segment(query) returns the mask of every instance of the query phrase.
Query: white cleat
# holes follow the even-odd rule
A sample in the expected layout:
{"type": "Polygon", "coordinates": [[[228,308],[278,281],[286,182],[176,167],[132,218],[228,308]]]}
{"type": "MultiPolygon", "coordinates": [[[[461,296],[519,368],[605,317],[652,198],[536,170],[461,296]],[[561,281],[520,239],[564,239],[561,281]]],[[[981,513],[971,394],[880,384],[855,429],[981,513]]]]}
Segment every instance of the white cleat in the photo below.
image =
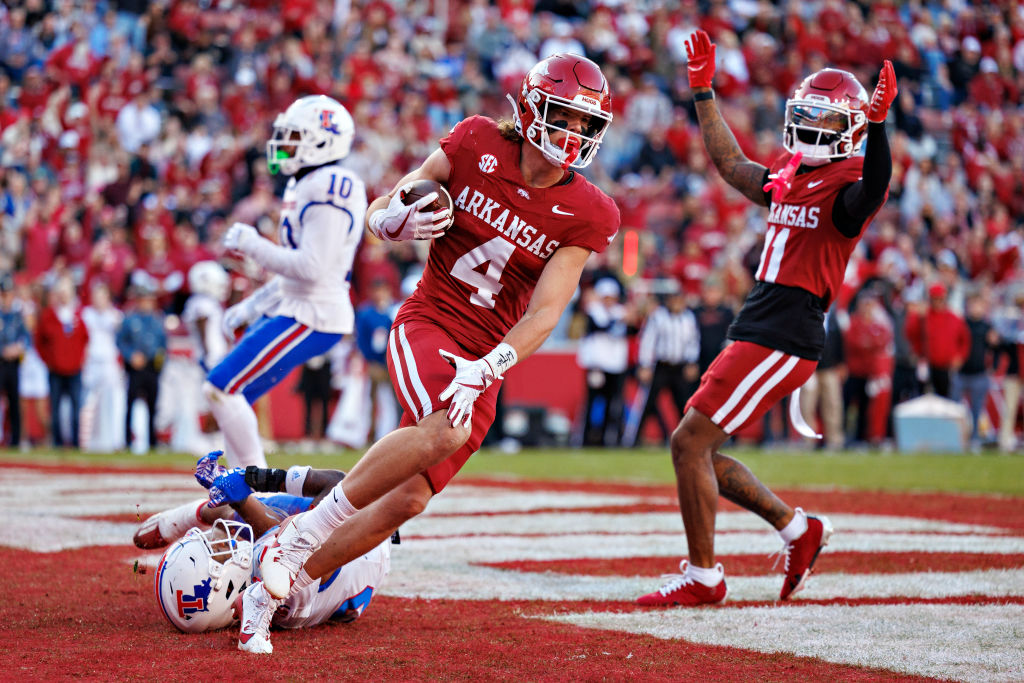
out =
{"type": "Polygon", "coordinates": [[[271,620],[280,602],[271,597],[260,582],[253,582],[239,598],[241,605],[241,627],[238,644],[238,649],[242,651],[259,654],[271,654],[273,650],[269,632],[271,620]]]}
{"type": "Polygon", "coordinates": [[[286,526],[279,534],[274,543],[269,546],[261,563],[261,573],[266,590],[271,596],[280,600],[287,597],[297,575],[310,556],[321,546],[321,542],[311,532],[298,530],[293,520],[292,524],[286,526]]]}

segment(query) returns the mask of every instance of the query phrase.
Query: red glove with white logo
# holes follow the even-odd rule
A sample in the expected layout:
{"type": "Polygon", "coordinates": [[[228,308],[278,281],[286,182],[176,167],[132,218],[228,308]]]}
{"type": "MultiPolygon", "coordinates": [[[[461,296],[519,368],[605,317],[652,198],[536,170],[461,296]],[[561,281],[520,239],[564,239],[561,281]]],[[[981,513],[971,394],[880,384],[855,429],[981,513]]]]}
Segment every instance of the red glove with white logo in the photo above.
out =
{"type": "Polygon", "coordinates": [[[705,31],[698,29],[688,40],[684,41],[687,54],[687,69],[689,84],[691,89],[712,87],[712,81],[715,70],[715,55],[716,47],[705,31]]]}
{"type": "Polygon", "coordinates": [[[898,92],[897,81],[891,61],[885,60],[879,75],[879,79],[870,101],[868,109],[867,118],[871,123],[883,123],[886,119],[888,111],[898,92]]]}
{"type": "Polygon", "coordinates": [[[779,172],[768,175],[770,181],[762,187],[764,192],[778,191],[780,196],[785,194],[791,188],[792,181],[800,164],[803,154],[798,151],[793,155],[789,161],[779,172]]]}

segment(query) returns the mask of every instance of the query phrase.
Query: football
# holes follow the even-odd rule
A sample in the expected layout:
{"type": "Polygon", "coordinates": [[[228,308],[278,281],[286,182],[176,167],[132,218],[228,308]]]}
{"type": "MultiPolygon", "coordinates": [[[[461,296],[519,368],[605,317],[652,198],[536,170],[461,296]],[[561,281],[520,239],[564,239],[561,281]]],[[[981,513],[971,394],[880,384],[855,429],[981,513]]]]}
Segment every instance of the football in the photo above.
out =
{"type": "Polygon", "coordinates": [[[400,192],[400,198],[404,205],[408,205],[433,192],[438,193],[438,198],[421,210],[425,212],[432,212],[447,208],[451,210],[453,206],[452,198],[443,184],[427,179],[419,179],[412,182],[407,190],[400,192]]]}

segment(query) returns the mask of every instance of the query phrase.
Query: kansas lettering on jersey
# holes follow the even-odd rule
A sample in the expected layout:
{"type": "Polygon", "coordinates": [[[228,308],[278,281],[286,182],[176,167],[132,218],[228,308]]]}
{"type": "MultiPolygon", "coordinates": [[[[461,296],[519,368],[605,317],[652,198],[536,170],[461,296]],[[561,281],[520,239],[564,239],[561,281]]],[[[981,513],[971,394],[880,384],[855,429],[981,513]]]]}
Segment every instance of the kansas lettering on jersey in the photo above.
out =
{"type": "MultiPolygon", "coordinates": [[[[865,227],[873,216],[864,223],[856,237],[847,237],[836,228],[832,220],[833,205],[841,188],[860,179],[863,165],[863,157],[855,157],[829,164],[795,176],[791,188],[781,197],[773,196],[768,217],[765,241],[755,279],[765,282],[801,288],[821,298],[826,309],[833,301],[842,282],[848,260],[865,227]]],[[[779,159],[771,170],[776,173],[781,168],[785,159],[779,159]]]]}
{"type": "MultiPolygon", "coordinates": [[[[837,229],[832,219],[834,204],[842,188],[860,179],[864,158],[855,157],[797,174],[788,192],[777,197],[773,194],[767,221],[767,230],[754,286],[727,334],[730,339],[749,341],[804,358],[818,360],[824,345],[824,314],[838,293],[851,254],[873,214],[864,221],[855,237],[847,237],[837,229]]],[[[789,158],[782,158],[773,165],[772,172],[779,171],[789,158]]]]}
{"type": "Polygon", "coordinates": [[[464,349],[479,357],[491,349],[523,315],[547,261],[560,247],[577,246],[599,253],[613,240],[619,225],[619,210],[611,199],[579,174],[574,174],[569,182],[546,188],[528,187],[519,169],[520,145],[502,137],[494,120],[477,115],[461,122],[440,143],[452,166],[447,185],[454,202],[454,223],[444,236],[432,241],[424,274],[417,289],[402,307],[395,321],[424,320],[443,326],[464,349]]]}

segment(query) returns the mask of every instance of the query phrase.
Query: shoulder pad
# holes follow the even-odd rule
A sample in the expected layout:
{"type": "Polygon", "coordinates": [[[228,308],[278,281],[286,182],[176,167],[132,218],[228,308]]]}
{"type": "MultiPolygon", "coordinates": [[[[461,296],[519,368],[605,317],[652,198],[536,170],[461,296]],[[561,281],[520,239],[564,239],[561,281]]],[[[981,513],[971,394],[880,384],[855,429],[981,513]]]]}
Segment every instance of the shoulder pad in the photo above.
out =
{"type": "Polygon", "coordinates": [[[308,204],[330,203],[337,206],[358,205],[365,207],[367,202],[364,182],[354,172],[339,165],[333,164],[318,168],[298,181],[295,187],[295,195],[296,203],[300,210],[308,204]]]}

